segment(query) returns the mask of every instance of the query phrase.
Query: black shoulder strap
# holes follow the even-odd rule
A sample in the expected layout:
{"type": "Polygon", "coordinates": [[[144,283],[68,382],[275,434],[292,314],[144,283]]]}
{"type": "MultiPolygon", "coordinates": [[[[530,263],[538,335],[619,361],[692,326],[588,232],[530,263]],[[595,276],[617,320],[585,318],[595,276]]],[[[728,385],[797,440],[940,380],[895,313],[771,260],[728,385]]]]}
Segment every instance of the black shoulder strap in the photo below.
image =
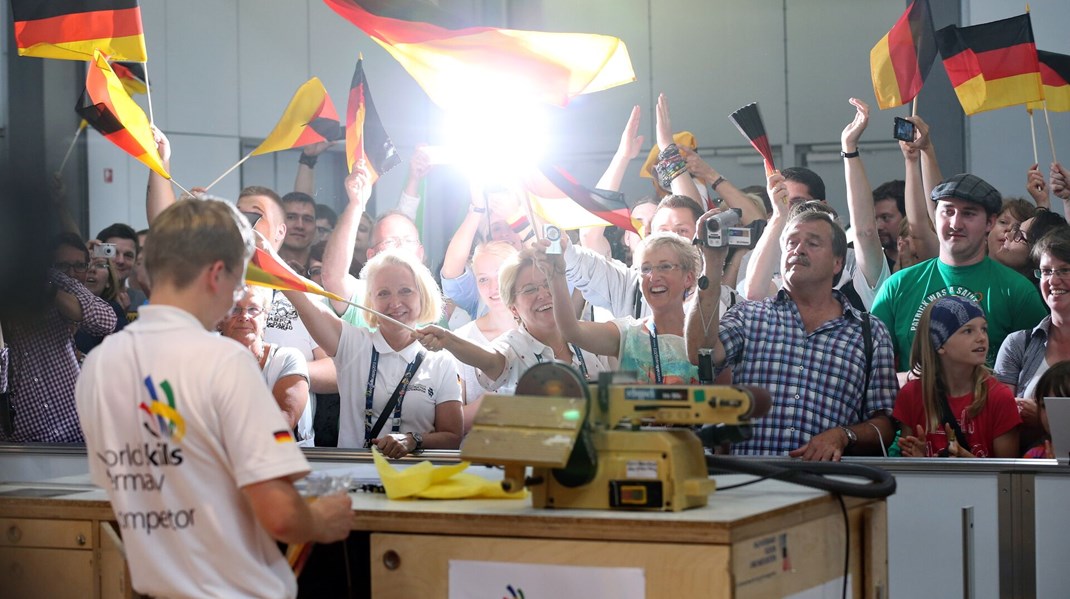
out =
{"type": "Polygon", "coordinates": [[[640,318],[642,309],[642,291],[641,287],[642,277],[636,281],[634,286],[633,307],[633,317],[637,320],[640,318]]]}
{"type": "Polygon", "coordinates": [[[865,386],[863,392],[861,406],[862,412],[860,415],[860,421],[865,421],[866,407],[868,396],[868,391],[871,380],[872,372],[873,349],[872,328],[871,317],[870,313],[863,311],[861,315],[861,323],[863,335],[865,358],[865,386]]]}
{"type": "Polygon", "coordinates": [[[942,389],[938,389],[939,401],[939,405],[941,413],[941,421],[950,426],[956,436],[956,440],[960,446],[964,447],[970,451],[969,439],[960,426],[957,419],[954,415],[947,399],[947,393],[942,389]]]}
{"type": "Polygon", "coordinates": [[[848,281],[838,289],[843,293],[847,298],[850,304],[856,309],[864,313],[869,312],[860,296],[853,286],[853,281],[848,281]]]}
{"type": "MultiPolygon", "coordinates": [[[[369,435],[365,440],[366,447],[371,439],[376,439],[388,420],[390,419],[395,408],[402,394],[408,387],[408,381],[403,378],[394,391],[371,430],[369,435]]],[[[421,364],[426,352],[422,351],[417,354],[413,361],[412,374],[415,374],[421,364]]]]}

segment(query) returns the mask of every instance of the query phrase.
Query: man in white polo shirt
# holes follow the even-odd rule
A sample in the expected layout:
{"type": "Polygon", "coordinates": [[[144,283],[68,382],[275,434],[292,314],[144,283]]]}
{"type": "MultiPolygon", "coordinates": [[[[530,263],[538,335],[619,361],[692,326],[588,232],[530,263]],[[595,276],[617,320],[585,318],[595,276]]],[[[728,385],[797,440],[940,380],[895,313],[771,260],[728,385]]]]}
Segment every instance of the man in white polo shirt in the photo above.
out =
{"type": "Polygon", "coordinates": [[[337,494],[306,504],[292,484],[310,471],[251,354],[236,342],[213,333],[216,323],[229,311],[244,284],[245,265],[252,251],[252,232],[246,220],[230,205],[219,201],[180,200],[154,219],[145,262],[153,282],[152,304],[145,306],[135,324],[108,338],[86,358],[75,394],[93,481],[108,492],[125,544],[135,590],[146,595],[173,597],[295,597],[296,581],[276,543],[332,542],[346,538],[354,519],[348,495],[337,494]]]}

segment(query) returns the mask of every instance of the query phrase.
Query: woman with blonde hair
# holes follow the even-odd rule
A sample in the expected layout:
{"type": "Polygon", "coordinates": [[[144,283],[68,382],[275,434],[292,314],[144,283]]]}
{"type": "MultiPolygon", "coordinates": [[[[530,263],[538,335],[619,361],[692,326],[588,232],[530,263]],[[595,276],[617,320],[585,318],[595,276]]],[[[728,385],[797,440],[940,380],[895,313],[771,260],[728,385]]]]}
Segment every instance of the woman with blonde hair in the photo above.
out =
{"type": "Polygon", "coordinates": [[[285,292],[317,344],[333,357],[338,373],[340,401],[338,447],[377,447],[387,457],[398,458],[421,449],[458,449],[463,434],[463,419],[456,365],[448,355],[423,353],[410,328],[439,320],[443,309],[442,295],[427,267],[413,256],[389,249],[371,258],[360,272],[366,284],[365,305],[390,318],[384,320],[371,313],[365,318],[374,331],[345,323],[326,306],[294,291],[285,292]]]}
{"type": "MultiPolygon", "coordinates": [[[[120,283],[117,272],[111,263],[107,258],[94,257],[90,259],[86,272],[85,281],[85,287],[96,296],[108,303],[116,315],[116,325],[112,333],[119,331],[129,323],[126,311],[117,300],[117,295],[120,288],[120,283]]],[[[84,355],[99,345],[106,335],[95,335],[80,327],[75,333],[74,342],[79,353],[84,355]]],[[[100,245],[99,241],[94,240],[87,244],[91,254],[93,246],[100,245]]]]}

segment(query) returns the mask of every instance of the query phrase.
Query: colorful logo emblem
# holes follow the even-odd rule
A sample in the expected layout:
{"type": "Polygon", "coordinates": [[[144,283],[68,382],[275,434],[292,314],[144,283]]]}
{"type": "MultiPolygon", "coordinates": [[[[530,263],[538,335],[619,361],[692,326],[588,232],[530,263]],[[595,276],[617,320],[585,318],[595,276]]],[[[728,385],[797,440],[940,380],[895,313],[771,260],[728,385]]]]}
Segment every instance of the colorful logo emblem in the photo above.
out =
{"type": "Polygon", "coordinates": [[[166,398],[166,403],[160,399],[151,376],[147,376],[144,380],[151,402],[141,402],[138,407],[147,417],[142,422],[145,429],[156,438],[167,438],[177,443],[185,436],[185,423],[175,406],[174,392],[168,380],[163,380],[158,387],[166,398]]]}

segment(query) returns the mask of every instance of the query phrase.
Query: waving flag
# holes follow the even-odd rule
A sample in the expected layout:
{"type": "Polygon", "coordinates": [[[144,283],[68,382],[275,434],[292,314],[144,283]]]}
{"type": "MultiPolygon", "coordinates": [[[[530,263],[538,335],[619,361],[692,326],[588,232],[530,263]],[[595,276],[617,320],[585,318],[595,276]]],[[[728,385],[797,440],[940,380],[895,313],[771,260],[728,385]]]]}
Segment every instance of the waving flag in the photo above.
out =
{"type": "Polygon", "coordinates": [[[113,71],[116,75],[129,95],[142,94],[146,94],[148,90],[148,83],[143,63],[134,62],[112,61],[111,66],[113,71]]]}
{"type": "Polygon", "coordinates": [[[576,33],[554,33],[479,27],[458,28],[448,13],[424,0],[324,0],[333,10],[362,30],[396,58],[438,106],[447,107],[467,104],[478,89],[504,90],[543,102],[563,106],[577,95],[599,91],[636,80],[627,50],[621,39],[603,35],[576,33]]]}
{"type": "Polygon", "coordinates": [[[1070,56],[1038,50],[1042,83],[1045,102],[1034,102],[1027,105],[1030,110],[1046,107],[1049,111],[1063,112],[1070,111],[1070,56]]]}
{"type": "Polygon", "coordinates": [[[877,103],[881,109],[893,108],[912,101],[920,91],[935,59],[936,53],[935,32],[928,0],[914,0],[888,33],[870,51],[871,76],[877,103]]]}
{"type": "Polygon", "coordinates": [[[379,177],[401,163],[401,159],[383,126],[373,103],[363,68],[363,60],[362,55],[358,60],[352,80],[348,100],[346,116],[346,153],[348,169],[352,173],[353,165],[363,158],[370,173],[369,185],[379,177]]]}
{"type": "Polygon", "coordinates": [[[313,77],[299,88],[290,102],[280,120],[262,144],[252,151],[250,155],[258,155],[300,147],[318,142],[338,140],[341,136],[340,125],[336,110],[319,78],[313,77]]]}
{"type": "Polygon", "coordinates": [[[99,50],[113,59],[146,62],[147,56],[140,10],[137,0],[11,0],[16,45],[20,56],[87,61],[94,60],[94,50],[99,50]]]}
{"type": "Polygon", "coordinates": [[[292,290],[324,296],[336,301],[348,303],[346,300],[337,295],[327,291],[314,282],[299,275],[285,263],[277,259],[270,253],[258,247],[248,265],[245,281],[249,284],[280,290],[292,290]]]}
{"type": "Polygon", "coordinates": [[[587,189],[562,168],[548,165],[541,165],[537,174],[525,183],[533,209],[543,219],[563,229],[573,229],[594,226],[614,225],[640,234],[640,224],[632,219],[622,193],[613,191],[587,189]]]}
{"type": "Polygon", "coordinates": [[[767,176],[775,171],[772,149],[761,117],[757,102],[753,102],[742,107],[730,114],[729,118],[741,133],[759,153],[763,158],[767,176]]]}
{"type": "Polygon", "coordinates": [[[949,77],[965,113],[969,115],[985,111],[1042,100],[1043,94],[1039,62],[1031,26],[1030,14],[1026,13],[1015,17],[968,27],[948,26],[936,32],[938,47],[949,77]]]}
{"type": "Polygon", "coordinates": [[[110,141],[167,179],[172,178],[162,164],[148,120],[143,111],[129,96],[104,55],[97,51],[93,62],[87,70],[86,86],[76,110],[86,121],[110,141]]]}

